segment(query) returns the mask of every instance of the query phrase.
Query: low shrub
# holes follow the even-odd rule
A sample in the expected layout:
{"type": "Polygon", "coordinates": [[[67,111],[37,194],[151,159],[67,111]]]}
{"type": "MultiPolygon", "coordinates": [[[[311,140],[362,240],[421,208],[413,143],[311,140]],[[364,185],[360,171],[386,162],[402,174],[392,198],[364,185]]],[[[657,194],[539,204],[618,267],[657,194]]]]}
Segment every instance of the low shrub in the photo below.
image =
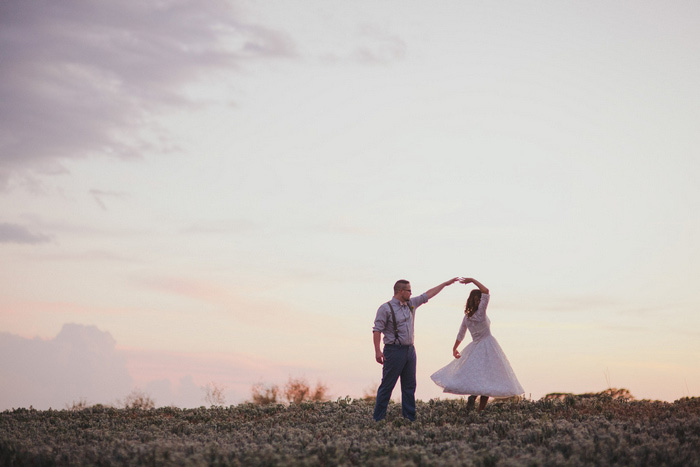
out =
{"type": "Polygon", "coordinates": [[[174,465],[475,465],[700,465],[700,398],[685,398],[671,403],[608,397],[575,397],[573,403],[560,399],[495,401],[482,412],[469,411],[463,399],[417,401],[417,421],[410,422],[401,418],[401,405],[390,402],[387,419],[377,423],[372,420],[373,402],[342,397],[333,402],[303,402],[296,404],[241,404],[236,406],[184,409],[169,407],[141,410],[97,406],[64,410],[17,409],[0,413],[0,465],[138,465],[143,464],[174,465]]]}

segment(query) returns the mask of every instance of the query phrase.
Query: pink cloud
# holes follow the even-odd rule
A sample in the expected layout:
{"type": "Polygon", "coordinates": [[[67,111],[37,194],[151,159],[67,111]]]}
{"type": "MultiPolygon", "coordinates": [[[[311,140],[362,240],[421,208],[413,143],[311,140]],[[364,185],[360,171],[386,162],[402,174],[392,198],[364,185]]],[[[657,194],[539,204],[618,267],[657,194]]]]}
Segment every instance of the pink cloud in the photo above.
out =
{"type": "Polygon", "coordinates": [[[93,315],[98,314],[121,315],[126,311],[122,308],[105,306],[85,305],[76,302],[56,301],[30,300],[16,300],[0,302],[0,313],[4,315],[14,315],[23,316],[34,313],[68,314],[75,315],[93,315]]]}
{"type": "MultiPolygon", "coordinates": [[[[145,127],[158,132],[151,119],[168,108],[200,105],[190,100],[181,89],[210,73],[222,71],[234,72],[249,61],[294,56],[294,45],[287,35],[246,20],[239,10],[224,2],[197,2],[192,0],[156,2],[126,1],[118,3],[69,1],[56,2],[43,0],[34,2],[0,2],[0,46],[3,50],[3,65],[0,69],[0,102],[0,139],[3,156],[0,160],[0,190],[7,188],[11,178],[31,178],[33,174],[66,174],[64,160],[97,155],[137,159],[152,143],[142,135],[145,127]]],[[[164,142],[160,150],[168,151],[170,143],[164,142]]]]}
{"type": "Polygon", "coordinates": [[[282,322],[290,321],[288,326],[297,327],[297,325],[289,320],[289,306],[283,302],[274,300],[250,298],[248,294],[241,292],[234,288],[222,286],[216,283],[183,277],[170,276],[164,277],[138,278],[133,281],[137,286],[159,293],[183,297],[217,306],[223,311],[235,310],[235,318],[244,324],[259,325],[267,323],[272,319],[282,322]]]}
{"type": "Polygon", "coordinates": [[[114,348],[116,343],[110,334],[92,326],[65,324],[59,334],[51,339],[28,339],[8,333],[0,333],[0,380],[4,381],[0,388],[0,409],[33,406],[40,409],[54,408],[61,409],[73,402],[84,398],[94,403],[114,403],[117,398],[125,396],[132,387],[132,380],[126,368],[124,356],[114,348]]]}

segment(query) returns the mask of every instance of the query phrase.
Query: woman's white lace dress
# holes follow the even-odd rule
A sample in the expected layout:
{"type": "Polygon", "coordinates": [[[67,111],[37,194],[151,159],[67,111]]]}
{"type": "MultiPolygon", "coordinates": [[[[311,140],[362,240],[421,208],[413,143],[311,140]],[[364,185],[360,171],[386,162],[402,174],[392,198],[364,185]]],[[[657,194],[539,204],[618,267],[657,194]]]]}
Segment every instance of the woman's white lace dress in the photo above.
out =
{"type": "Polygon", "coordinates": [[[467,328],[470,332],[473,340],[461,351],[461,358],[454,360],[431,375],[432,380],[447,393],[467,395],[481,395],[495,397],[507,397],[524,394],[524,392],[505,354],[496,340],[490,333],[490,319],[485,315],[490,296],[483,293],[477,310],[471,318],[465,314],[457,339],[463,341],[467,328]]]}

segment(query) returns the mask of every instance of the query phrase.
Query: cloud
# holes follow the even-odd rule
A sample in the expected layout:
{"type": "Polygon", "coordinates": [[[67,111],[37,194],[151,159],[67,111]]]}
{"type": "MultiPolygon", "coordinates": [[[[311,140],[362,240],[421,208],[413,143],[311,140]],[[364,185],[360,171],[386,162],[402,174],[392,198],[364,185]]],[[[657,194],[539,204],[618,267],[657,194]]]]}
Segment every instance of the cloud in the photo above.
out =
{"type": "Polygon", "coordinates": [[[152,117],[169,108],[196,104],[184,95],[183,87],[215,72],[235,69],[250,60],[293,55],[293,45],[286,36],[262,26],[246,23],[239,13],[225,2],[197,2],[193,0],[176,0],[160,2],[144,2],[132,0],[117,3],[70,0],[58,2],[45,0],[30,2],[0,2],[0,47],[3,51],[3,64],[0,68],[0,103],[0,189],[6,188],[13,177],[28,179],[34,174],[66,173],[63,160],[100,154],[121,157],[137,157],[144,149],[159,146],[148,132],[155,129],[152,117]]]}
{"type": "Polygon", "coordinates": [[[170,294],[211,303],[222,303],[236,298],[225,289],[215,284],[188,278],[171,276],[167,277],[155,277],[143,279],[135,279],[136,284],[151,290],[166,294],[170,294]]]}
{"type": "Polygon", "coordinates": [[[169,405],[182,408],[193,407],[197,407],[205,405],[203,388],[195,383],[192,375],[187,375],[180,378],[175,385],[167,378],[157,380],[148,382],[144,388],[145,393],[154,400],[157,406],[169,405]]]}
{"type": "Polygon", "coordinates": [[[253,221],[244,219],[230,219],[232,220],[209,221],[200,221],[181,229],[181,233],[186,234],[211,234],[216,235],[247,234],[254,233],[260,230],[261,225],[253,221]]]}
{"type": "Polygon", "coordinates": [[[406,54],[407,46],[404,40],[396,35],[391,34],[371,25],[366,25],[361,28],[359,36],[363,43],[357,47],[354,53],[354,57],[361,62],[369,64],[384,64],[404,59],[406,54]]]}
{"type": "Polygon", "coordinates": [[[254,356],[241,354],[175,352],[160,350],[118,348],[115,340],[110,333],[91,325],[65,324],[55,338],[46,340],[37,338],[29,339],[9,333],[0,333],[0,410],[32,406],[37,409],[61,409],[81,400],[94,404],[118,405],[136,386],[154,400],[157,406],[197,407],[205,404],[203,386],[209,382],[225,388],[227,403],[240,403],[249,397],[251,385],[260,380],[281,381],[292,373],[293,367],[283,361],[272,361],[254,356]]]}
{"type": "MultiPolygon", "coordinates": [[[[240,326],[249,326],[255,329],[265,329],[269,334],[271,321],[277,323],[275,329],[289,333],[298,333],[307,332],[310,326],[337,326],[336,320],[310,311],[303,306],[298,306],[289,302],[288,298],[270,297],[265,293],[261,294],[261,286],[249,285],[245,290],[239,286],[226,286],[213,281],[174,275],[168,276],[134,277],[130,280],[134,286],[163,296],[177,297],[180,304],[190,299],[194,305],[197,301],[200,312],[206,309],[211,320],[219,314],[235,316],[236,323],[240,326]]],[[[295,277],[306,272],[296,270],[289,276],[296,276],[292,279],[284,279],[287,286],[295,279],[305,283],[305,277],[295,277]]],[[[263,287],[270,287],[266,283],[263,287]]]]}
{"type": "Polygon", "coordinates": [[[101,209],[106,211],[107,207],[104,201],[104,198],[115,198],[119,199],[124,198],[127,194],[120,192],[106,191],[94,189],[90,189],[90,193],[95,201],[101,209]]]}
{"type": "Polygon", "coordinates": [[[50,241],[50,237],[43,234],[38,234],[30,232],[26,227],[20,225],[8,223],[0,223],[0,243],[9,243],[32,244],[46,243],[50,241]]]}
{"type": "Polygon", "coordinates": [[[180,407],[196,407],[206,405],[204,387],[208,383],[212,383],[225,389],[226,403],[233,404],[240,403],[250,398],[251,386],[259,381],[272,382],[284,381],[289,375],[294,373],[293,369],[282,361],[270,361],[259,357],[235,353],[203,353],[140,349],[124,349],[123,353],[127,356],[127,365],[137,384],[156,401],[156,405],[174,405],[180,407]]]}
{"type": "Polygon", "coordinates": [[[397,35],[371,24],[363,24],[355,31],[351,33],[351,40],[346,43],[334,46],[331,51],[321,55],[323,62],[332,63],[350,61],[365,65],[385,65],[403,60],[406,55],[408,47],[404,39],[397,35]]]}
{"type": "Polygon", "coordinates": [[[51,340],[29,339],[7,333],[0,333],[0,380],[4,381],[0,389],[0,409],[34,406],[39,409],[53,408],[60,409],[83,398],[92,403],[114,404],[118,399],[125,397],[132,388],[132,379],[127,370],[125,357],[115,349],[115,341],[110,334],[95,327],[76,324],[65,324],[59,334],[51,340]]]}

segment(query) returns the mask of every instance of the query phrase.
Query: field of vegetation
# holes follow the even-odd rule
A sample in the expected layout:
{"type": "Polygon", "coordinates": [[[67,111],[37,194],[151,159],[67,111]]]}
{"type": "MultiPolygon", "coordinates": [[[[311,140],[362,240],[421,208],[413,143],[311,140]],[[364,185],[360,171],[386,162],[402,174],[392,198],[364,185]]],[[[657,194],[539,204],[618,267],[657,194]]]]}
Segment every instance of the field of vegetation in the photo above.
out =
{"type": "Polygon", "coordinates": [[[700,466],[700,398],[684,398],[674,402],[639,401],[609,391],[598,394],[578,395],[551,395],[537,401],[507,401],[490,403],[484,412],[468,411],[465,399],[418,401],[418,419],[412,423],[400,418],[400,404],[391,403],[387,420],[377,423],[372,420],[373,401],[340,399],[333,402],[303,402],[296,404],[242,404],[234,406],[192,409],[164,408],[115,408],[96,406],[70,410],[49,410],[17,409],[0,413],[0,465],[413,465],[643,465],[700,466]]]}

